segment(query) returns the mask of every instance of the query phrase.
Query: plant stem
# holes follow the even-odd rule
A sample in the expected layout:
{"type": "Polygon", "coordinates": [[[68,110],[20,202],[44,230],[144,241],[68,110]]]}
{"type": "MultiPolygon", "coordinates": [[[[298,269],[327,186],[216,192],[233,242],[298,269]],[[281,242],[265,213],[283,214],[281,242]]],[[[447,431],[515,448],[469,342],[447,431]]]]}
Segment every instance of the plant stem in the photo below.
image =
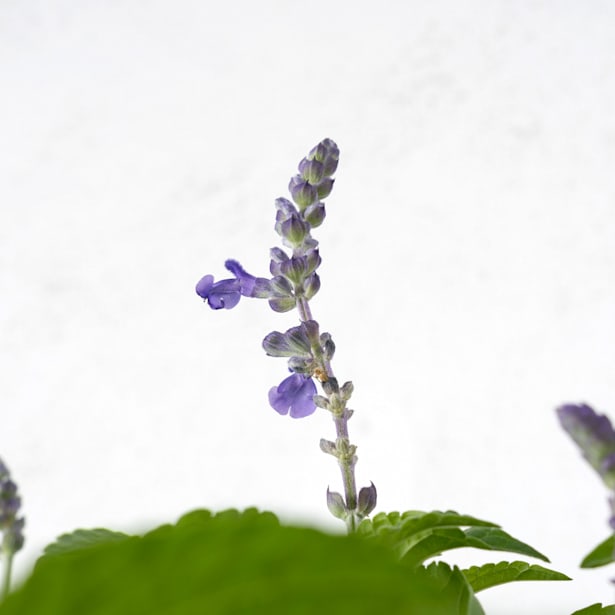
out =
{"type": "MultiPolygon", "coordinates": [[[[347,451],[351,448],[348,430],[348,413],[345,404],[341,411],[333,415],[336,432],[337,440],[341,445],[342,449],[337,457],[341,472],[344,489],[346,506],[349,512],[346,522],[348,533],[353,533],[356,529],[356,522],[357,496],[355,474],[354,470],[356,459],[353,453],[344,455],[342,451],[347,451]]],[[[308,301],[304,298],[300,298],[297,305],[301,321],[312,320],[311,310],[308,301]]],[[[316,354],[322,363],[327,379],[333,379],[334,375],[330,361],[321,356],[323,351],[319,348],[316,354]]]]}
{"type": "Polygon", "coordinates": [[[300,319],[303,321],[312,320],[312,316],[310,307],[308,301],[304,298],[299,298],[297,306],[300,314],[300,319]]]}
{"type": "Polygon", "coordinates": [[[4,549],[3,553],[5,561],[4,566],[2,586],[0,592],[0,598],[3,602],[9,592],[12,568],[13,553],[9,550],[4,549]]]}

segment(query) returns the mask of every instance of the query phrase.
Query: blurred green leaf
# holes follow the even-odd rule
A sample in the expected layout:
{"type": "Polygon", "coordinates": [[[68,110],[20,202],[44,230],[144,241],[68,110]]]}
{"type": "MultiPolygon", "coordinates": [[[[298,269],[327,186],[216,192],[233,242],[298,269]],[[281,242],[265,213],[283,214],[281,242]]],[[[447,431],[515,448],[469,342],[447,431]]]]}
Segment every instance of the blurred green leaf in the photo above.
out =
{"type": "Polygon", "coordinates": [[[464,613],[468,615],[484,615],[484,612],[465,576],[457,567],[452,568],[444,562],[434,562],[428,566],[416,568],[412,576],[415,581],[432,587],[436,590],[437,600],[432,604],[424,602],[425,610],[416,611],[416,615],[432,615],[432,613],[464,613]]]}
{"type": "Polygon", "coordinates": [[[95,529],[80,529],[76,530],[71,533],[61,535],[52,543],[45,547],[42,558],[66,553],[85,548],[87,548],[105,543],[121,541],[130,537],[126,534],[102,528],[95,529]]]}
{"type": "Polygon", "coordinates": [[[612,535],[592,550],[583,560],[580,565],[581,568],[594,568],[606,565],[615,561],[614,557],[615,543],[615,535],[612,535]]]}
{"type": "Polygon", "coordinates": [[[128,537],[46,555],[39,560],[30,578],[0,605],[0,615],[204,615],[264,614],[306,615],[316,613],[347,613],[371,615],[375,612],[423,615],[483,615],[483,611],[464,575],[442,563],[410,570],[388,547],[356,536],[336,536],[305,528],[281,526],[274,515],[250,509],[244,512],[228,511],[214,515],[206,511],[195,511],[181,518],[176,525],[165,525],[139,537],[128,537]]]}
{"type": "Polygon", "coordinates": [[[611,605],[603,607],[601,603],[597,603],[582,609],[574,612],[572,615],[615,615],[615,605],[611,605]]]}
{"type": "Polygon", "coordinates": [[[498,585],[514,581],[547,580],[572,580],[567,576],[558,572],[550,570],[538,565],[531,565],[523,561],[505,562],[487,564],[480,566],[471,567],[462,571],[475,592],[498,585]]]}

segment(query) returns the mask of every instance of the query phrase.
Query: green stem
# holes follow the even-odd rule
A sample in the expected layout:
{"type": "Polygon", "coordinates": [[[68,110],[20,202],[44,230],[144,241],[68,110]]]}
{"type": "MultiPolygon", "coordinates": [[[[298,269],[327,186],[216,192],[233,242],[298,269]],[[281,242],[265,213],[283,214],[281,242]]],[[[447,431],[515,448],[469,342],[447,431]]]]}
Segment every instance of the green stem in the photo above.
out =
{"type": "Polygon", "coordinates": [[[10,588],[10,583],[11,579],[13,554],[10,550],[3,550],[3,553],[5,561],[3,574],[3,578],[1,592],[1,599],[3,602],[9,592],[10,588]]]}

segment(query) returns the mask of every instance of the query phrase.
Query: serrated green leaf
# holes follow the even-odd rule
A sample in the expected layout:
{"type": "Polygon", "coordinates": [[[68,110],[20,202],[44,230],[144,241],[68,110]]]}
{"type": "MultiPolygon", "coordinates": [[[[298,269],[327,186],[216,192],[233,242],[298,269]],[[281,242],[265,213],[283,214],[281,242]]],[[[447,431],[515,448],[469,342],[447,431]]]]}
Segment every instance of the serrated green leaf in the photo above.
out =
{"type": "Polygon", "coordinates": [[[386,513],[379,513],[370,519],[363,520],[359,526],[358,532],[366,536],[375,535],[385,535],[400,532],[407,535],[416,531],[420,531],[432,527],[446,527],[473,526],[500,527],[496,524],[467,515],[462,515],[454,511],[434,511],[430,512],[416,511],[407,511],[403,513],[396,512],[386,513]]]}
{"type": "Polygon", "coordinates": [[[506,561],[495,564],[491,563],[480,566],[474,566],[462,571],[475,593],[494,586],[514,581],[567,580],[572,580],[564,574],[543,567],[538,565],[531,565],[523,561],[504,562],[506,561]]]}
{"type": "Polygon", "coordinates": [[[403,556],[408,550],[428,536],[436,529],[455,528],[461,526],[497,528],[496,524],[467,515],[461,515],[453,511],[440,512],[436,511],[427,513],[419,511],[408,511],[402,514],[395,512],[386,514],[382,513],[377,514],[370,520],[365,520],[359,525],[358,533],[363,536],[372,538],[396,551],[399,557],[403,556]]]}
{"type": "Polygon", "coordinates": [[[44,553],[43,557],[53,556],[106,543],[124,540],[130,537],[126,534],[102,528],[96,528],[94,529],[78,529],[70,533],[64,534],[58,537],[55,541],[44,548],[44,553]]]}
{"type": "Polygon", "coordinates": [[[484,615],[480,605],[461,571],[440,564],[426,569],[410,570],[384,545],[355,536],[330,535],[312,529],[281,526],[273,515],[250,510],[243,513],[229,511],[216,515],[198,510],[181,518],[176,525],[164,525],[140,537],[131,537],[48,555],[40,559],[30,578],[0,605],[0,615],[200,615],[272,614],[309,615],[316,613],[347,613],[371,615],[375,612],[396,613],[428,613],[432,615],[484,615]]]}
{"type": "Polygon", "coordinates": [[[445,551],[458,548],[477,546],[481,549],[482,543],[479,541],[473,541],[467,537],[463,530],[456,528],[437,528],[421,534],[420,540],[410,546],[400,560],[411,566],[418,566],[428,559],[438,555],[445,551]]]}
{"type": "Polygon", "coordinates": [[[418,565],[431,557],[439,555],[445,551],[459,548],[468,547],[492,551],[507,551],[547,559],[527,544],[513,538],[505,532],[498,528],[470,528],[464,531],[457,528],[437,528],[420,534],[418,540],[411,545],[402,557],[402,561],[412,566],[418,565]]]}
{"type": "Polygon", "coordinates": [[[603,607],[601,603],[596,603],[580,610],[574,612],[572,615],[615,615],[615,605],[611,605],[603,607]]]}
{"type": "Polygon", "coordinates": [[[548,558],[528,545],[514,538],[493,523],[465,515],[461,515],[453,511],[424,513],[419,511],[409,511],[405,513],[380,513],[370,520],[365,520],[360,524],[358,533],[363,536],[374,539],[390,547],[408,564],[416,566],[428,559],[441,553],[446,550],[464,547],[472,547],[487,550],[505,551],[538,558],[548,562],[548,558]],[[459,526],[469,526],[465,531],[459,526]]]}
{"type": "Polygon", "coordinates": [[[487,549],[521,554],[543,560],[549,563],[549,559],[529,545],[516,539],[499,528],[493,528],[473,527],[466,530],[466,536],[480,541],[485,544],[487,549]]]}
{"type": "Polygon", "coordinates": [[[603,566],[611,563],[615,560],[614,556],[615,548],[615,535],[612,535],[602,542],[589,553],[583,560],[580,565],[581,568],[594,568],[603,566]]]}

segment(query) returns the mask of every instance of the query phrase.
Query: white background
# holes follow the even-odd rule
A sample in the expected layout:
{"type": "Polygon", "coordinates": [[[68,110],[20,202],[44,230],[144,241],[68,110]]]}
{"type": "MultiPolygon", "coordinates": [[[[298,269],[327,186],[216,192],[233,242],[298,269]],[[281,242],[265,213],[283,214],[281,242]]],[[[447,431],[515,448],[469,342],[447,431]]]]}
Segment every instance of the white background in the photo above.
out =
{"type": "MultiPolygon", "coordinates": [[[[295,314],[274,314],[264,301],[243,299],[233,311],[212,312],[194,293],[194,284],[205,272],[224,277],[223,260],[234,256],[254,275],[267,275],[269,247],[276,245],[273,200],[283,194],[299,160],[324,136],[339,142],[341,160],[325,223],[315,234],[322,244],[321,291],[313,301],[314,316],[337,342],[334,370],[355,384],[351,438],[359,447],[358,481],[379,488],[379,510],[453,509],[492,520],[550,556],[553,567],[576,578],[572,583],[526,583],[491,589],[480,597],[489,615],[564,615],[593,602],[613,603],[612,569],[580,571],[577,562],[608,534],[606,491],[557,424],[553,408],[563,401],[585,401],[615,416],[615,172],[615,6],[612,2],[472,0],[352,2],[263,0],[259,2],[3,0],[0,10],[0,453],[21,487],[27,524],[27,546],[16,560],[18,576],[24,574],[47,542],[77,526],[142,531],[191,509],[257,506],[320,527],[342,530],[325,509],[325,488],[341,489],[335,461],[319,452],[318,439],[334,435],[325,411],[300,421],[278,416],[267,404],[267,390],[286,376],[285,360],[266,357],[259,346],[265,333],[295,325],[295,314]]],[[[453,551],[444,559],[464,564],[515,559],[515,555],[453,551]]]]}

